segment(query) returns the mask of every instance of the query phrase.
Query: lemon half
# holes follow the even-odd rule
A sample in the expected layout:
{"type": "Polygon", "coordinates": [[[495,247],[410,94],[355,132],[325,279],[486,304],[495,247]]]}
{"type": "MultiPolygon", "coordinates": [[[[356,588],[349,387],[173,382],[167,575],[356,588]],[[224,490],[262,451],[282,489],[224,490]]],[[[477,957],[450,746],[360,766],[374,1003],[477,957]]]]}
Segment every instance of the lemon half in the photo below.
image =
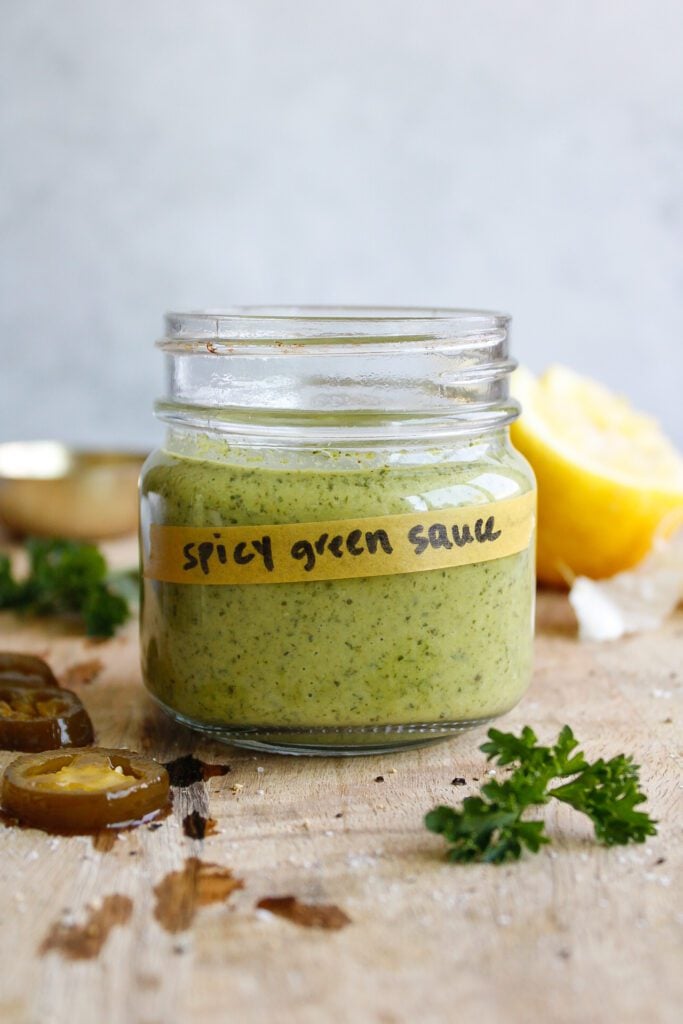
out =
{"type": "Polygon", "coordinates": [[[512,392],[522,405],[522,415],[512,428],[513,443],[527,458],[536,473],[539,493],[537,571],[539,579],[551,583],[571,582],[573,576],[608,577],[639,562],[649,552],[655,535],[683,522],[683,460],[655,420],[634,410],[625,399],[561,366],[553,366],[538,378],[522,368],[513,375],[512,392]]]}

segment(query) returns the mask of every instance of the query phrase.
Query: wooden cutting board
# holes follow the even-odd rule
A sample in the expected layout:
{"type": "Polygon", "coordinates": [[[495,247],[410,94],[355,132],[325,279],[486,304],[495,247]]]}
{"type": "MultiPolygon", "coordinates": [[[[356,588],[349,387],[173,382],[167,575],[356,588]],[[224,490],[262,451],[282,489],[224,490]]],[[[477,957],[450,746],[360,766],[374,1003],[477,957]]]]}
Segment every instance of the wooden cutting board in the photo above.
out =
{"type": "MultiPolygon", "coordinates": [[[[175,790],[173,814],[159,827],[142,827],[113,839],[52,837],[30,829],[0,828],[0,1020],[5,1024],[136,1024],[372,1022],[379,1024],[459,1021],[498,1024],[678,1021],[683,1001],[681,867],[681,709],[683,614],[679,613],[660,632],[605,645],[579,645],[566,597],[541,593],[534,684],[521,706],[503,721],[510,730],[529,722],[544,741],[553,738],[563,723],[571,723],[589,756],[635,753],[661,833],[644,846],[600,849],[583,819],[566,808],[547,808],[553,844],[539,855],[504,867],[449,865],[440,839],[424,830],[423,813],[439,802],[458,802],[486,779],[482,730],[412,753],[351,759],[291,758],[256,754],[210,743],[172,724],[156,711],[141,686],[135,625],[98,646],[54,624],[20,622],[9,614],[0,615],[0,648],[40,652],[84,699],[102,745],[144,750],[165,763],[190,752],[202,763],[230,768],[221,775],[186,761],[197,780],[175,790]],[[256,907],[262,899],[287,896],[329,911],[303,910],[303,924],[256,907]],[[214,831],[201,840],[185,835],[183,820],[215,819],[214,831]]],[[[13,756],[0,752],[0,768],[13,756]]]]}

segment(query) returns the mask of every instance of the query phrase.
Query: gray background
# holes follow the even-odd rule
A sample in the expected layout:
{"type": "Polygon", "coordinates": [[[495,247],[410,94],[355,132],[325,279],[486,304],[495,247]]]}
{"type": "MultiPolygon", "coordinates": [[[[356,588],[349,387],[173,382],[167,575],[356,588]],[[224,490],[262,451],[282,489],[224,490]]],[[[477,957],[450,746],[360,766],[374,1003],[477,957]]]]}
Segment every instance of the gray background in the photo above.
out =
{"type": "Polygon", "coordinates": [[[148,444],[157,436],[150,405],[162,382],[161,358],[152,347],[165,309],[241,303],[304,302],[478,305],[513,313],[515,354],[535,369],[558,360],[601,378],[662,418],[682,443],[683,299],[683,4],[674,0],[533,0],[344,0],[115,0],[1,0],[0,254],[0,428],[4,438],[55,436],[83,443],[148,444]]]}

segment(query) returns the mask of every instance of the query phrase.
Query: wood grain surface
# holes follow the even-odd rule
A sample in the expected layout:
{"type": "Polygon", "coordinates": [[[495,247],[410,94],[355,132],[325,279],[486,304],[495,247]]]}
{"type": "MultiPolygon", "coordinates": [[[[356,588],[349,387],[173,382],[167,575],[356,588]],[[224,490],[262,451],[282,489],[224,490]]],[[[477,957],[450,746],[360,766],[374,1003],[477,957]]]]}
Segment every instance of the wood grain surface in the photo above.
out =
{"type": "MultiPolygon", "coordinates": [[[[405,754],[346,759],[292,758],[257,754],[211,743],[172,724],[157,712],[142,688],[134,623],[109,643],[95,645],[55,624],[20,622],[9,614],[0,615],[0,647],[45,654],[58,675],[66,675],[89,709],[100,744],[144,750],[164,762],[189,753],[206,763],[230,766],[225,773],[195,771],[196,782],[175,790],[173,813],[159,826],[103,837],[52,837],[30,829],[0,828],[0,1021],[13,1024],[139,1024],[289,1022],[463,1022],[625,1022],[649,1024],[679,1020],[683,994],[681,870],[681,712],[683,614],[679,613],[660,632],[605,645],[578,645],[569,604],[561,594],[541,593],[534,684],[519,708],[503,720],[511,730],[529,722],[543,740],[552,739],[565,721],[571,724],[589,755],[635,753],[661,833],[646,845],[607,849],[596,846],[589,826],[569,808],[547,808],[553,846],[510,867],[458,866],[445,863],[443,843],[423,828],[423,814],[438,802],[458,802],[486,777],[481,731],[405,754]],[[213,819],[202,840],[186,835],[182,822],[213,819]]],[[[0,768],[13,756],[0,752],[0,768]]]]}

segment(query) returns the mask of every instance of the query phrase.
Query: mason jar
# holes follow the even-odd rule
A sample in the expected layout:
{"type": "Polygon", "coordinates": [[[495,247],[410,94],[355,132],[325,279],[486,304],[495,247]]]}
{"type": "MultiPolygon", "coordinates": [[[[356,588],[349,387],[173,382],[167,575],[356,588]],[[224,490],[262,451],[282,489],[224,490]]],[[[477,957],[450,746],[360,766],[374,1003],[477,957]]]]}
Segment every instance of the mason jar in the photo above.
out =
{"type": "Polygon", "coordinates": [[[531,678],[534,602],[535,482],[529,466],[510,444],[508,427],[519,411],[509,394],[508,317],[497,313],[454,309],[312,308],[238,308],[225,311],[169,314],[160,347],[166,359],[167,388],[155,411],[166,426],[166,441],[145,463],[141,479],[142,663],[146,687],[163,709],[182,723],[236,745],[296,753],[350,754],[397,750],[445,738],[503,715],[519,701],[531,678]]]}

